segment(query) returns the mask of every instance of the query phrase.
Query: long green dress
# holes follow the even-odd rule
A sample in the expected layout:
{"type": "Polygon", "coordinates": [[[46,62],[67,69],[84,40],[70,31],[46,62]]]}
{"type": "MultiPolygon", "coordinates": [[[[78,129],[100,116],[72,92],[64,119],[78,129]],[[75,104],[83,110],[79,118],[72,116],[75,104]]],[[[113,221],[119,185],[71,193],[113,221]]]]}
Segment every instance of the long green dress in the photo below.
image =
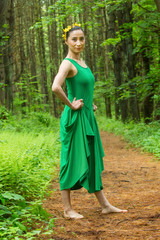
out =
{"type": "Polygon", "coordinates": [[[96,120],[93,111],[93,96],[95,79],[89,67],[83,67],[74,60],[72,59],[66,58],[63,60],[69,60],[77,69],[77,73],[74,77],[66,78],[67,89],[68,93],[68,99],[72,102],[75,96],[76,100],[83,99],[84,104],[82,109],[78,110],[73,110],[66,105],[61,117],[60,125],[61,141],[61,155],[60,180],[60,190],[69,189],[74,190],[79,189],[83,187],[88,190],[89,193],[93,193],[99,191],[103,189],[101,178],[101,174],[104,168],[103,163],[104,152],[103,149],[96,120]]]}

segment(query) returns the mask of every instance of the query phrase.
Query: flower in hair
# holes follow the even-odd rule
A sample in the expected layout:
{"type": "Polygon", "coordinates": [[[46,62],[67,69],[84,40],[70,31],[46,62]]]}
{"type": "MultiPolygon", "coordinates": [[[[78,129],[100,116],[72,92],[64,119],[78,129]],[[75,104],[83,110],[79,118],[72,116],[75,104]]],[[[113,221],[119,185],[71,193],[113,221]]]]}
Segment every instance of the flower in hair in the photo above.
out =
{"type": "Polygon", "coordinates": [[[63,29],[64,33],[62,36],[65,40],[67,39],[66,34],[66,33],[70,31],[70,29],[74,28],[76,26],[80,27],[81,25],[82,24],[75,23],[70,26],[67,26],[67,28],[63,29]]]}

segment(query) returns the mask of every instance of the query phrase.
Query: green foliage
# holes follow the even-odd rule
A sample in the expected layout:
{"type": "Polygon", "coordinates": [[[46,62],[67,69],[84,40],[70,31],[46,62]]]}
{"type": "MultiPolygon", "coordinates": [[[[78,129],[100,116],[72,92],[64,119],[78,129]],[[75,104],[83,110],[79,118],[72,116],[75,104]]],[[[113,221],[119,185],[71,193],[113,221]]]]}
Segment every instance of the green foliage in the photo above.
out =
{"type": "Polygon", "coordinates": [[[41,112],[31,112],[26,115],[22,115],[22,117],[18,115],[14,116],[11,116],[9,112],[7,111],[8,115],[9,113],[8,120],[0,120],[0,122],[1,130],[6,131],[21,132],[19,133],[24,132],[29,134],[32,133],[34,137],[35,136],[38,136],[39,133],[43,133],[43,135],[47,135],[49,133],[54,134],[56,133],[58,128],[59,128],[59,120],[55,118],[53,118],[50,114],[41,112]]]}
{"type": "Polygon", "coordinates": [[[43,99],[44,95],[40,93],[40,91],[38,88],[38,81],[37,77],[39,76],[31,76],[30,72],[22,75],[19,82],[15,83],[16,91],[16,92],[13,103],[16,114],[22,111],[25,112],[31,112],[37,110],[43,110],[44,108],[43,99]]]}
{"type": "Polygon", "coordinates": [[[1,107],[0,108],[0,120],[4,120],[2,121],[7,120],[8,120],[8,119],[10,116],[10,114],[8,110],[3,106],[1,107]]]}
{"type": "MultiPolygon", "coordinates": [[[[73,1],[69,0],[58,0],[52,5],[50,5],[47,11],[48,12],[48,16],[44,16],[42,19],[42,21],[43,25],[52,24],[55,20],[57,24],[62,30],[63,26],[63,25],[66,21],[67,17],[71,16],[75,16],[76,17],[83,11],[82,2],[73,1]],[[54,16],[53,18],[53,13],[57,13],[54,16]],[[73,10],[74,8],[74,12],[73,10]]],[[[39,27],[40,23],[36,23],[34,26],[35,28],[38,27],[39,27]]]]}
{"type": "MultiPolygon", "coordinates": [[[[125,4],[127,1],[118,0],[120,1],[108,1],[106,6],[108,11],[110,12],[114,11],[116,18],[115,23],[117,27],[116,30],[116,34],[115,38],[109,38],[103,41],[101,44],[102,47],[106,45],[111,45],[115,48],[118,45],[120,49],[121,47],[122,40],[127,40],[132,34],[133,44],[133,53],[136,62],[135,67],[137,74],[135,78],[128,80],[128,74],[124,71],[122,74],[122,78],[123,80],[120,86],[115,88],[119,95],[119,99],[116,99],[117,101],[125,99],[129,99],[135,95],[141,105],[143,105],[143,103],[148,96],[153,95],[154,105],[154,116],[159,116],[160,90],[160,74],[159,67],[160,59],[159,40],[160,42],[159,32],[160,14],[157,10],[156,6],[153,0],[131,1],[132,7],[131,13],[134,20],[128,19],[128,22],[122,24],[117,20],[117,16],[116,14],[118,10],[124,10],[125,4]]],[[[111,88],[113,94],[115,90],[114,88],[111,88]]],[[[109,86],[107,84],[106,88],[109,86]]],[[[103,88],[102,92],[105,90],[103,88]]],[[[122,56],[123,58],[123,51],[122,56]]],[[[111,100],[115,101],[114,99],[111,100]]]]}
{"type": "Polygon", "coordinates": [[[109,38],[102,42],[101,45],[102,46],[109,45],[113,45],[114,47],[119,43],[121,42],[122,38],[118,32],[116,38],[109,38]]]}
{"type": "MultiPolygon", "coordinates": [[[[135,44],[134,53],[142,53],[144,57],[148,58],[150,63],[150,69],[148,69],[148,73],[144,72],[142,72],[143,77],[141,77],[137,78],[138,86],[138,92],[141,98],[145,97],[152,92],[156,94],[157,90],[159,93],[159,78],[160,80],[159,62],[160,58],[159,53],[159,32],[160,14],[157,10],[155,4],[153,4],[153,1],[147,0],[140,0],[142,1],[138,4],[133,4],[133,9],[132,11],[134,15],[134,21],[132,25],[133,30],[134,46],[135,44]]],[[[137,69],[141,68],[142,69],[144,68],[137,63],[137,69]]]]}
{"type": "MultiPolygon", "coordinates": [[[[17,196],[4,203],[7,206],[1,205],[0,206],[0,213],[1,213],[3,209],[3,214],[0,214],[0,239],[7,239],[5,240],[12,239],[37,239],[33,236],[36,236],[42,232],[45,234],[51,233],[54,226],[54,219],[49,217],[51,216],[42,208],[42,203],[39,201],[29,202],[27,201],[21,196],[17,194],[13,194],[17,196]],[[40,229],[38,228],[32,231],[32,227],[33,223],[40,222],[48,223],[48,225],[45,229],[43,226],[40,229]],[[23,238],[20,237],[23,236],[23,238]]],[[[8,200],[8,199],[6,195],[6,200],[8,200]]]]}
{"type": "Polygon", "coordinates": [[[8,24],[3,24],[3,25],[0,31],[0,45],[1,47],[5,46],[8,41],[9,37],[9,36],[5,34],[5,29],[8,29],[9,28],[8,24]]]}
{"type": "Polygon", "coordinates": [[[98,105],[98,109],[97,110],[99,114],[105,114],[104,111],[105,107],[105,103],[104,99],[105,95],[106,97],[110,97],[110,98],[113,102],[114,98],[114,93],[115,89],[113,85],[114,76],[113,78],[112,74],[110,77],[106,78],[102,78],[95,82],[94,99],[94,103],[98,105]],[[103,98],[103,102],[102,100],[103,98]]]}
{"type": "Polygon", "coordinates": [[[49,185],[52,179],[55,175],[55,168],[57,167],[60,153],[59,126],[59,120],[55,119],[47,113],[39,113],[35,114],[33,113],[23,118],[16,119],[18,118],[10,115],[7,120],[2,118],[0,121],[1,125],[0,138],[0,215],[0,239],[22,239],[21,237],[28,239],[36,239],[36,236],[42,232],[45,234],[50,234],[54,225],[54,219],[50,219],[49,215],[42,207],[41,199],[45,196],[49,185]],[[38,222],[40,221],[44,221],[44,223],[48,223],[48,227],[39,229],[32,230],[33,222],[38,222]]]}
{"type": "Polygon", "coordinates": [[[42,194],[45,192],[47,183],[50,181],[50,177],[53,172],[53,166],[56,166],[59,153],[59,146],[60,144],[58,138],[59,134],[53,132],[41,133],[36,132],[32,133],[22,132],[11,132],[6,130],[5,132],[0,133],[0,143],[1,147],[0,158],[0,178],[3,183],[2,189],[6,191],[10,191],[14,188],[17,193],[23,193],[23,195],[28,197],[37,196],[41,193],[42,194]]]}
{"type": "Polygon", "coordinates": [[[99,127],[103,130],[107,131],[108,132],[112,132],[116,134],[116,135],[120,135],[124,137],[124,139],[133,144],[134,146],[139,147],[144,151],[146,151],[152,153],[158,159],[160,159],[160,140],[159,142],[160,136],[160,124],[157,120],[157,122],[153,122],[149,124],[142,123],[142,122],[137,124],[133,122],[127,123],[129,124],[124,124],[120,121],[118,121],[111,119],[106,119],[105,117],[101,117],[97,117],[99,123],[99,127]]]}

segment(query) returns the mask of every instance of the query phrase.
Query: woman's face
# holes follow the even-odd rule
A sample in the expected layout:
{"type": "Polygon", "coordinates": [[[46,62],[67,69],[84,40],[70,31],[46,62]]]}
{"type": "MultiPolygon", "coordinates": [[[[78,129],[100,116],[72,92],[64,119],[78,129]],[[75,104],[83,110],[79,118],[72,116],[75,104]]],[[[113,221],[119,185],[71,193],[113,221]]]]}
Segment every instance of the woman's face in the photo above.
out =
{"type": "Polygon", "coordinates": [[[68,44],[69,50],[70,50],[75,53],[80,53],[83,49],[85,45],[85,37],[83,31],[79,29],[80,30],[75,30],[71,32],[70,33],[68,39],[66,41],[67,46],[68,44]]]}

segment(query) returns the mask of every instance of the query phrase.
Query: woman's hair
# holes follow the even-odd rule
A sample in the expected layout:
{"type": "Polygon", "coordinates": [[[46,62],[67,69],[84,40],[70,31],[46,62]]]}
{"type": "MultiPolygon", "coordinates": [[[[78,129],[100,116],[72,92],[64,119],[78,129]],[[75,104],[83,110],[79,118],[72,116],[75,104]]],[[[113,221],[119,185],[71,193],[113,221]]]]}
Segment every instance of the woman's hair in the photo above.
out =
{"type": "Polygon", "coordinates": [[[68,39],[68,37],[69,37],[71,32],[77,30],[82,30],[83,31],[81,27],[79,26],[74,26],[76,27],[72,28],[67,32],[66,33],[66,39],[68,39]]]}
{"type": "Polygon", "coordinates": [[[80,30],[83,31],[83,29],[82,29],[80,24],[75,23],[75,24],[72,25],[67,27],[68,28],[63,29],[64,32],[63,37],[66,41],[70,35],[71,32],[76,30],[80,30]]]}

